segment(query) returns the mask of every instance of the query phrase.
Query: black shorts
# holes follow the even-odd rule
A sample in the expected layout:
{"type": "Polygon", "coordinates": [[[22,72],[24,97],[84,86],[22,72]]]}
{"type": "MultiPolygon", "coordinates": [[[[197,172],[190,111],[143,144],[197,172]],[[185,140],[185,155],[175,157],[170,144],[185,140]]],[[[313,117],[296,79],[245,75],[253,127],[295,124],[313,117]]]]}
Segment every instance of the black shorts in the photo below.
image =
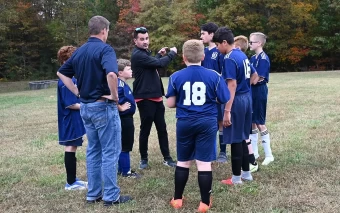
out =
{"type": "Polygon", "coordinates": [[[122,133],[121,137],[122,143],[122,152],[128,152],[132,151],[134,140],[134,133],[135,129],[134,124],[133,115],[123,115],[125,116],[120,116],[121,122],[122,133]]]}

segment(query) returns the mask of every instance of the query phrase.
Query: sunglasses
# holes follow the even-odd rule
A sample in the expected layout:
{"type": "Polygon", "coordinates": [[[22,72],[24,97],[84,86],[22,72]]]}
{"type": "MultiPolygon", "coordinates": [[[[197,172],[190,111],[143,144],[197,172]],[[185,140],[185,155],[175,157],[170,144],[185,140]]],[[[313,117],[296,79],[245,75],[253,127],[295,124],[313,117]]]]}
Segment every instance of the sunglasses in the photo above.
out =
{"type": "Polygon", "coordinates": [[[144,27],[139,27],[135,29],[135,32],[140,33],[144,33],[148,32],[146,28],[144,27]]]}
{"type": "Polygon", "coordinates": [[[259,41],[251,41],[250,40],[249,45],[251,45],[255,43],[259,43],[259,41]]]}

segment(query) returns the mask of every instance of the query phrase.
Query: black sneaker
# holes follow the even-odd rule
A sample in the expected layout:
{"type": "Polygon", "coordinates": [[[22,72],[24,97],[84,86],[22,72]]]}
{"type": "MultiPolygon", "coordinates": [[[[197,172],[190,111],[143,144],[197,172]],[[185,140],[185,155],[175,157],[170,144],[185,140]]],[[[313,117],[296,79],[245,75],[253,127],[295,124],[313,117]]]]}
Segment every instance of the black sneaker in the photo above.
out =
{"type": "Polygon", "coordinates": [[[129,178],[134,178],[138,179],[142,176],[140,175],[133,170],[131,170],[126,174],[122,174],[122,177],[129,178]]]}
{"type": "Polygon", "coordinates": [[[176,162],[172,160],[174,159],[170,158],[172,157],[168,158],[167,158],[163,160],[163,164],[169,167],[176,167],[176,162]]]}
{"type": "Polygon", "coordinates": [[[143,159],[143,160],[140,161],[139,169],[142,169],[140,170],[145,169],[148,167],[148,160],[143,159]]]}
{"type": "Polygon", "coordinates": [[[102,201],[102,197],[100,197],[94,200],[86,200],[86,204],[94,204],[102,201]]]}
{"type": "Polygon", "coordinates": [[[113,205],[117,205],[131,201],[133,199],[129,196],[125,196],[121,195],[117,201],[104,201],[104,206],[108,207],[113,205]]]}

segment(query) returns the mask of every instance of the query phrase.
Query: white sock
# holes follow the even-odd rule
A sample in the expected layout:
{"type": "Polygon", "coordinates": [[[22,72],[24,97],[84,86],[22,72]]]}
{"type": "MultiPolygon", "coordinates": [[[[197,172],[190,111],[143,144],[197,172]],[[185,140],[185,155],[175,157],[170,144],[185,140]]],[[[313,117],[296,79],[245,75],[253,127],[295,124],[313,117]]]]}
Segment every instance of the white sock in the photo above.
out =
{"type": "Polygon", "coordinates": [[[250,134],[250,138],[252,146],[254,156],[256,157],[254,158],[258,158],[259,157],[258,148],[258,129],[253,129],[252,132],[252,134],[250,134]]]}
{"type": "Polygon", "coordinates": [[[253,179],[253,178],[250,171],[242,171],[242,173],[241,178],[248,181],[252,181],[253,179]]]}
{"type": "Polygon", "coordinates": [[[233,184],[242,184],[241,175],[239,176],[232,175],[232,180],[233,184]]]}
{"type": "Polygon", "coordinates": [[[262,145],[264,149],[265,155],[265,157],[273,157],[272,152],[270,145],[270,136],[267,129],[265,131],[261,132],[262,145]]]}

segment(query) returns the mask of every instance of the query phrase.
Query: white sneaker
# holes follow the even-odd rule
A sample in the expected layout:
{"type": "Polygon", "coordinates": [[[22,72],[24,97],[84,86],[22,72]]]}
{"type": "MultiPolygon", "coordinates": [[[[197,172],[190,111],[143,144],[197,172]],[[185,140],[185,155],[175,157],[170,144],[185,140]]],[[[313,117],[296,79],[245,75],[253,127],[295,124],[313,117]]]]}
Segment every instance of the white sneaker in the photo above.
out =
{"type": "Polygon", "coordinates": [[[263,160],[262,165],[267,165],[274,161],[274,157],[266,157],[264,161],[263,160]]]}
{"type": "Polygon", "coordinates": [[[67,183],[65,185],[65,190],[86,190],[87,188],[87,182],[85,182],[80,180],[78,181],[78,180],[76,181],[71,185],[67,183]]]}

